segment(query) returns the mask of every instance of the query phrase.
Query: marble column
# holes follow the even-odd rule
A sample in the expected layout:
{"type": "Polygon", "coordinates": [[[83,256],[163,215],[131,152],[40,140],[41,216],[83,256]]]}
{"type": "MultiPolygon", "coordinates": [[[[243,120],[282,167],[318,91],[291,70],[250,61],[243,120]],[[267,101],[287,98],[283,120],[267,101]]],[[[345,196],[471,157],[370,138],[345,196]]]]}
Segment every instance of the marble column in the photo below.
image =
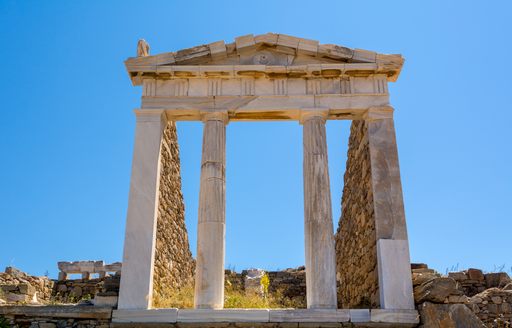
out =
{"type": "Polygon", "coordinates": [[[214,112],[203,115],[203,139],[198,217],[197,254],[196,265],[194,306],[198,309],[204,308],[211,309],[222,309],[224,302],[224,268],[225,246],[225,158],[227,113],[223,112],[214,112]]]}
{"type": "Polygon", "coordinates": [[[300,119],[303,126],[303,157],[304,193],[305,245],[306,285],[307,307],[313,309],[337,309],[336,290],[336,274],[334,240],[328,164],[325,122],[327,112],[311,111],[304,111],[300,119]]]}
{"type": "Polygon", "coordinates": [[[382,107],[370,108],[365,117],[368,127],[368,133],[371,168],[371,179],[374,204],[379,282],[380,306],[385,309],[414,309],[414,305],[408,240],[405,217],[397,147],[392,107],[382,107]]]}
{"type": "Polygon", "coordinates": [[[155,248],[160,168],[160,157],[161,139],[167,122],[164,111],[142,110],[136,110],[136,126],[135,137],[126,226],[122,273],[118,309],[147,309],[152,307],[153,273],[155,248]]]}

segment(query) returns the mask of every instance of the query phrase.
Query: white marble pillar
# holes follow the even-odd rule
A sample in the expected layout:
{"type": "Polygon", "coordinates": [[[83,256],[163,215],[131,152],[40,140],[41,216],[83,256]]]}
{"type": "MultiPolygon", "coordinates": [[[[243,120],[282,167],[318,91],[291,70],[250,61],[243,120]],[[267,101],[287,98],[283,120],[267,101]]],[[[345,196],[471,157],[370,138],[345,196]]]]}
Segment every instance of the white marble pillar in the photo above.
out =
{"type": "Polygon", "coordinates": [[[368,135],[370,155],[372,189],[374,205],[379,283],[380,305],[382,309],[414,309],[414,305],[408,239],[405,219],[403,199],[393,114],[393,109],[389,107],[369,108],[365,118],[368,126],[368,135]]]}
{"type": "Polygon", "coordinates": [[[224,302],[224,268],[225,246],[225,166],[226,126],[228,119],[227,113],[223,112],[205,113],[203,117],[204,122],[199,202],[198,221],[197,250],[194,306],[198,309],[204,308],[211,309],[222,309],[224,302]]]}
{"type": "Polygon", "coordinates": [[[160,152],[162,135],[167,123],[164,111],[137,110],[135,139],[126,226],[122,273],[118,309],[146,309],[151,308],[153,285],[153,267],[155,248],[160,168],[160,152]]]}
{"type": "Polygon", "coordinates": [[[307,307],[313,309],[337,309],[336,288],[336,274],[334,240],[328,164],[325,122],[327,112],[311,111],[304,111],[300,119],[303,126],[303,146],[304,154],[303,163],[304,185],[305,245],[306,285],[307,307]]]}

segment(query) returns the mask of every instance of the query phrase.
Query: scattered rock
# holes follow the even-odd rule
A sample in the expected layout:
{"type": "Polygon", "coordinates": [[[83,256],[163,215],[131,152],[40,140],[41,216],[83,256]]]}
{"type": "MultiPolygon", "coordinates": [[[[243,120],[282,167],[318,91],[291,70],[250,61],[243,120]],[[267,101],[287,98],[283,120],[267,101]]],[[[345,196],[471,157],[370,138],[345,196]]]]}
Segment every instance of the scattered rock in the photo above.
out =
{"type": "Polygon", "coordinates": [[[455,280],[451,278],[447,277],[441,277],[432,279],[418,286],[414,287],[414,296],[416,303],[430,302],[439,303],[443,303],[447,299],[449,295],[459,295],[463,294],[457,289],[457,284],[455,280]]]}
{"type": "Polygon", "coordinates": [[[486,327],[482,321],[467,307],[461,304],[434,304],[427,302],[420,305],[418,310],[419,310],[421,318],[421,328],[484,328],[486,327]]]}

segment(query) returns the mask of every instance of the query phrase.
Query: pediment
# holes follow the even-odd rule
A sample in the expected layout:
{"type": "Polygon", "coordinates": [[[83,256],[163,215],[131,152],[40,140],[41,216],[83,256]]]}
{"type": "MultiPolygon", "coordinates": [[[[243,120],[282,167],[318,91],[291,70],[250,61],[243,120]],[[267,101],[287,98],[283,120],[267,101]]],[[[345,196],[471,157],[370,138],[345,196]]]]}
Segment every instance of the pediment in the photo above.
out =
{"type": "Polygon", "coordinates": [[[262,35],[248,35],[235,38],[235,42],[226,44],[223,40],[186,49],[154,55],[149,55],[149,45],[143,44],[144,52],[138,52],[140,56],[129,58],[125,63],[130,76],[133,77],[144,73],[144,69],[158,70],[158,67],[197,66],[255,65],[274,66],[293,66],[323,64],[340,64],[361,63],[376,64],[380,73],[386,73],[392,81],[396,79],[402,67],[403,59],[401,55],[392,55],[380,54],[372,51],[357,49],[351,49],[343,46],[328,44],[321,44],[317,41],[290,36],[282,34],[267,33],[262,35]]]}

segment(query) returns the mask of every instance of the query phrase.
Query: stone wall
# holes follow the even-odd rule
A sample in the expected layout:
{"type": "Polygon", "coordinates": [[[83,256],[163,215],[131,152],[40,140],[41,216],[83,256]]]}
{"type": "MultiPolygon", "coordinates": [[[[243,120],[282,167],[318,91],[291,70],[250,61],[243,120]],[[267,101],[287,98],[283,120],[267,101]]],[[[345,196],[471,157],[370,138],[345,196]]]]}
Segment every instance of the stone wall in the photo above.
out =
{"type": "Polygon", "coordinates": [[[343,308],[379,308],[379,300],[375,224],[371,178],[370,156],[366,122],[362,120],[353,120],[351,126],[342,200],[342,212],[335,238],[336,246],[336,258],[338,289],[338,307],[343,308]]]}
{"type": "Polygon", "coordinates": [[[169,122],[164,132],[161,150],[161,172],[160,179],[156,245],[154,275],[154,301],[158,306],[158,298],[165,297],[174,289],[184,286],[194,277],[195,263],[190,250],[187,230],[185,224],[185,212],[181,184],[179,152],[175,122],[169,122]]]}
{"type": "Polygon", "coordinates": [[[7,267],[3,273],[0,273],[0,304],[5,303],[37,303],[49,301],[52,296],[53,282],[47,277],[38,277],[29,275],[13,267],[7,267]]]}

